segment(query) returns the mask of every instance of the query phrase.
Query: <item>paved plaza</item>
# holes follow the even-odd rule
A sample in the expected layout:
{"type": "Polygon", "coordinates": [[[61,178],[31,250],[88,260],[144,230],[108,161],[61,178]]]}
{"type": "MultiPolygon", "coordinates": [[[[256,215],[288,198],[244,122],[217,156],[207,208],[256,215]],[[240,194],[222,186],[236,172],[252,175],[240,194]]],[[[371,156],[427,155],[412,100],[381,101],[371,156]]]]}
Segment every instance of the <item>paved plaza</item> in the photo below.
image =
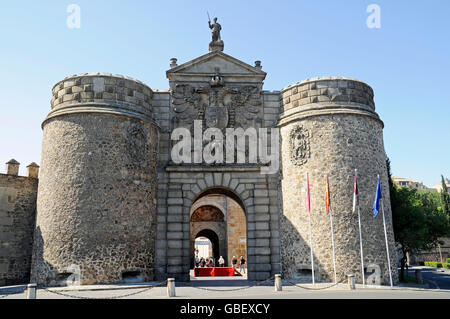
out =
{"type": "MultiPolygon", "coordinates": [[[[275,291],[273,280],[262,282],[249,281],[240,277],[227,277],[197,278],[191,277],[191,282],[187,283],[176,282],[176,296],[169,299],[450,299],[450,289],[437,289],[427,288],[429,285],[412,285],[408,287],[397,286],[393,288],[385,286],[368,286],[356,285],[356,290],[350,290],[347,283],[331,287],[331,283],[321,283],[316,285],[299,283],[295,286],[290,282],[283,280],[283,287],[281,292],[275,291]]],[[[168,299],[166,282],[150,282],[137,284],[98,285],[41,289],[37,289],[37,299],[151,299],[168,299]]],[[[25,293],[20,286],[8,288],[11,294],[3,298],[6,288],[0,289],[0,300],[17,299],[26,299],[25,293]]]]}

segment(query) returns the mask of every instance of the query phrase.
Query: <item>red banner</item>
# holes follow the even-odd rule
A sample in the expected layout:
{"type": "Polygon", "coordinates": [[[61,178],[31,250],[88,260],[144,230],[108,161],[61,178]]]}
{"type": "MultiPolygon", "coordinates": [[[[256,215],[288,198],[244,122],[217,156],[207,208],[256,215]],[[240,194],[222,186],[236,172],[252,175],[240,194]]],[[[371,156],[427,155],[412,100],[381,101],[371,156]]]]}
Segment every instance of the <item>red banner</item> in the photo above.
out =
{"type": "Polygon", "coordinates": [[[235,270],[233,267],[202,267],[198,268],[194,268],[194,275],[195,277],[214,276],[234,276],[235,270]]]}

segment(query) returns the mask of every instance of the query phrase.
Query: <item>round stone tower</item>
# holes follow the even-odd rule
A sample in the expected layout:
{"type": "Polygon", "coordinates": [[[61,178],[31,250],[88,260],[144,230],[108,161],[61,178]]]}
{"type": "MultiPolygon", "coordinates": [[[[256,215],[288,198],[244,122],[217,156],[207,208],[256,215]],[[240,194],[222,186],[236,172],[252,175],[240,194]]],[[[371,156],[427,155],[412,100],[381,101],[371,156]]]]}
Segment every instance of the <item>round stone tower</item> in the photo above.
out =
{"type": "Polygon", "coordinates": [[[282,269],[285,277],[311,279],[311,268],[308,214],[306,208],[306,174],[309,174],[311,205],[311,215],[314,261],[316,280],[334,282],[334,273],[330,226],[330,220],[325,210],[326,174],[329,178],[336,254],[336,264],[338,281],[346,281],[346,274],[355,274],[357,282],[362,282],[358,215],[352,211],[354,171],[358,169],[359,203],[361,216],[364,263],[368,280],[373,280],[372,272],[380,273],[381,283],[389,284],[389,274],[382,214],[375,219],[372,212],[377,182],[377,175],[380,175],[386,220],[391,263],[394,282],[398,281],[396,268],[397,262],[393,233],[385,152],[383,142],[383,123],[375,112],[372,88],[359,80],[337,77],[327,77],[308,80],[289,86],[282,90],[283,108],[279,123],[281,138],[282,175],[281,190],[283,215],[281,223],[282,269]]]}
{"type": "Polygon", "coordinates": [[[51,111],[43,123],[43,141],[40,178],[38,191],[36,224],[32,266],[32,281],[41,284],[60,284],[68,280],[80,280],[82,284],[110,283],[131,280],[152,280],[154,272],[154,246],[156,226],[156,196],[155,191],[159,128],[152,119],[152,90],[140,81],[117,75],[94,73],[69,76],[54,86],[51,111]]]}

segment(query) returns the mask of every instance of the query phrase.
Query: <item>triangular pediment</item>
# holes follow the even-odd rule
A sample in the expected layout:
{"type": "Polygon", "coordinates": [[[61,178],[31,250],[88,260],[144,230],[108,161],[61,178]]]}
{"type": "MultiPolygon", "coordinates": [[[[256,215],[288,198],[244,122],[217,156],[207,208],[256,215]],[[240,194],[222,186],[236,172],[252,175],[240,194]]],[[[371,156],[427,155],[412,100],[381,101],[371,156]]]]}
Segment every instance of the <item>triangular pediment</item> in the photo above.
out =
{"type": "Polygon", "coordinates": [[[173,75],[197,75],[214,74],[216,68],[219,68],[219,73],[222,75],[231,75],[252,76],[264,79],[266,75],[260,68],[254,67],[248,64],[226,54],[220,51],[214,51],[175,67],[167,71],[167,76],[169,79],[173,75]]]}

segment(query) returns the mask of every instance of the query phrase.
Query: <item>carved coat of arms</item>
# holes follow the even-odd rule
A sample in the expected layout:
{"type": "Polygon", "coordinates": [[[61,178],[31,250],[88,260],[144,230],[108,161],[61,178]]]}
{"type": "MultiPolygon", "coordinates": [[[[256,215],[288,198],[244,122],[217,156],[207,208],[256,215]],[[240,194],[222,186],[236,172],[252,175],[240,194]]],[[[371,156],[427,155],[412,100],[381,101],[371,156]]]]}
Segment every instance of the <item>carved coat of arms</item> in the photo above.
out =
{"type": "Polygon", "coordinates": [[[250,85],[238,87],[231,87],[225,86],[223,78],[216,72],[208,85],[199,86],[195,86],[188,84],[176,84],[172,94],[172,103],[174,112],[176,113],[177,125],[188,126],[195,120],[203,120],[206,128],[215,128],[224,129],[228,127],[244,127],[255,126],[254,122],[257,118],[262,106],[262,95],[259,87],[250,85]]]}
{"type": "Polygon", "coordinates": [[[205,108],[205,114],[204,114],[206,126],[209,128],[216,128],[223,129],[227,127],[228,123],[228,108],[224,104],[224,99],[223,95],[227,92],[224,90],[211,90],[209,96],[209,104],[205,108]]]}
{"type": "Polygon", "coordinates": [[[298,166],[305,164],[308,160],[310,156],[310,142],[309,140],[310,136],[310,132],[305,128],[301,125],[297,125],[290,131],[289,142],[291,162],[295,165],[298,166]]]}

